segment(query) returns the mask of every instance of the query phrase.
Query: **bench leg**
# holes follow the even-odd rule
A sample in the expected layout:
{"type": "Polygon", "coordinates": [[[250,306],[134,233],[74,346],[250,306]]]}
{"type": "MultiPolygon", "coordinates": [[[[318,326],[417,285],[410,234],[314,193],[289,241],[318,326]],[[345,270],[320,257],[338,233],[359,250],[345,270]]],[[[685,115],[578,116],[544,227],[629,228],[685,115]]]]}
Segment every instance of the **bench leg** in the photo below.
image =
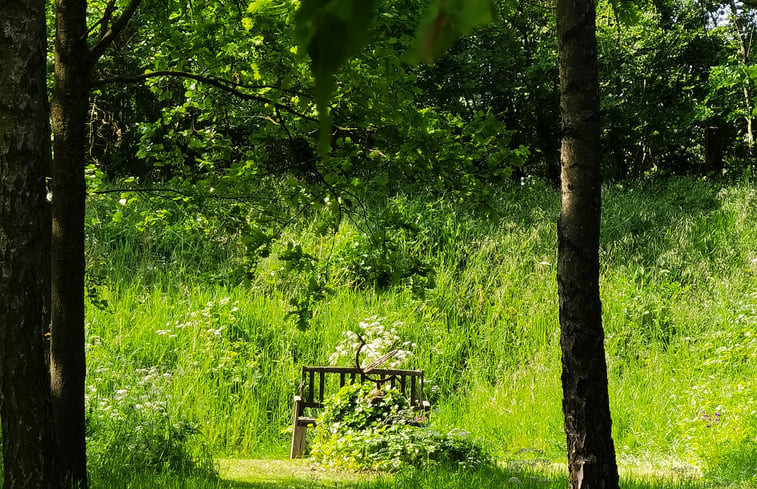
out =
{"type": "Polygon", "coordinates": [[[303,413],[302,404],[302,400],[300,396],[294,396],[293,407],[293,424],[292,439],[290,451],[290,459],[302,458],[304,452],[306,441],[306,436],[307,426],[298,426],[299,416],[303,413]]]}
{"type": "Polygon", "coordinates": [[[294,426],[293,431],[291,447],[290,454],[290,459],[302,458],[305,450],[306,444],[306,438],[307,426],[294,426]]]}

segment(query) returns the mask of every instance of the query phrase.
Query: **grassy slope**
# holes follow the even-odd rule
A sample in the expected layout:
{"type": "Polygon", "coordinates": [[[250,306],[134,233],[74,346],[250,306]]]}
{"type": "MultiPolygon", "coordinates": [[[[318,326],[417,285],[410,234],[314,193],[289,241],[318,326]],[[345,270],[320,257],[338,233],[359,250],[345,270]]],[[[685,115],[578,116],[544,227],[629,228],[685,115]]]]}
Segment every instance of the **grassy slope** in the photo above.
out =
{"type": "MultiPolygon", "coordinates": [[[[124,209],[125,220],[114,224],[109,202],[91,202],[89,254],[92,274],[102,282],[97,295],[109,303],[105,310],[92,307],[88,310],[89,398],[93,453],[134,433],[173,427],[176,435],[205,440],[216,454],[286,453],[291,399],[301,363],[324,364],[342,332],[373,314],[402,323],[399,334],[417,344],[415,366],[425,369],[430,380],[429,395],[438,409],[432,418],[438,429],[462,428],[480,438],[505,460],[561,460],[564,446],[560,403],[558,333],[556,304],[554,223],[558,210],[558,194],[537,185],[501,193],[491,204],[502,211],[497,218],[449,202],[417,196],[396,197],[389,205],[417,227],[418,233],[400,232],[393,238],[404,256],[414,256],[434,265],[436,287],[420,292],[410,284],[378,290],[360,286],[354,268],[360,235],[354,225],[346,222],[335,236],[318,236],[313,223],[292,227],[285,238],[316,256],[332,256],[328,270],[332,295],[315,305],[310,328],[301,332],[286,315],[307,274],[289,270],[273,257],[259,263],[255,280],[239,286],[224,284],[222,270],[237,259],[236,248],[219,246],[225,237],[190,229],[150,227],[140,233],[130,228],[142,208],[124,209]]],[[[753,185],[720,186],[683,178],[646,186],[606,188],[602,248],[602,289],[616,446],[621,462],[667,467],[686,473],[704,473],[723,480],[756,482],[757,428],[757,192],[753,185]]]]}

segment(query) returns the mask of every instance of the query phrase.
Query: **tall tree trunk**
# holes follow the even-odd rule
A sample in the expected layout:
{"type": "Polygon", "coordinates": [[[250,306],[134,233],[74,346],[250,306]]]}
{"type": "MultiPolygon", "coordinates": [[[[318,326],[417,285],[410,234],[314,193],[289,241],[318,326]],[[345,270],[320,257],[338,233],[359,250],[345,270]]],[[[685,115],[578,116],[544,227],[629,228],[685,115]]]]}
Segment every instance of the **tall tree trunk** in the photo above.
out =
{"type": "Polygon", "coordinates": [[[100,37],[90,50],[87,44],[87,0],[56,0],[55,82],[51,112],[54,138],[54,158],[52,168],[52,235],[50,380],[59,456],[61,465],[60,473],[65,486],[87,489],[85,426],[85,380],[86,374],[84,296],[85,263],[84,259],[85,241],[84,226],[86,193],[85,172],[89,94],[89,78],[92,67],[126,26],[142,0],[130,0],[117,20],[111,23],[114,3],[110,4],[100,22],[100,37]]]}
{"type": "Polygon", "coordinates": [[[86,188],[85,183],[86,128],[88,113],[88,99],[89,53],[87,43],[86,0],[56,0],[55,82],[51,112],[54,138],[54,156],[52,174],[52,281],[51,305],[52,309],[50,368],[52,400],[61,469],[64,486],[85,489],[87,485],[85,435],[85,392],[84,275],[85,271],[84,254],[85,235],[84,230],[86,188]]]}
{"type": "Polygon", "coordinates": [[[46,329],[44,268],[47,257],[44,253],[45,172],[49,156],[49,131],[45,73],[46,59],[45,6],[43,0],[6,0],[0,3],[0,143],[0,415],[3,439],[4,489],[45,489],[57,487],[52,416],[45,353],[44,333],[46,329]]]}
{"type": "Polygon", "coordinates": [[[612,437],[599,286],[599,244],[601,197],[599,99],[595,29],[595,9],[593,0],[557,0],[557,20],[561,107],[563,127],[561,154],[562,208],[558,224],[558,267],[557,272],[561,334],[563,403],[567,444],[570,487],[574,489],[618,489],[618,474],[612,437]]]}

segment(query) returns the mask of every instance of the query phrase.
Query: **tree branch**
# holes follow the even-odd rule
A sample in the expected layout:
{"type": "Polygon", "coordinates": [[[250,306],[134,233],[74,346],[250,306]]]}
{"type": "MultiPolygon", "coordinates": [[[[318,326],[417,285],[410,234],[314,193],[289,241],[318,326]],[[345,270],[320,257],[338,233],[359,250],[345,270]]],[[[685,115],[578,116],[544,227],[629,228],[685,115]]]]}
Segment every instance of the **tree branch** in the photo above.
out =
{"type": "Polygon", "coordinates": [[[307,115],[300,112],[293,108],[262,96],[251,94],[241,91],[237,88],[238,84],[224,79],[209,77],[188,72],[168,70],[163,70],[138,75],[115,77],[97,80],[92,82],[92,87],[113,83],[137,83],[150,78],[160,77],[164,76],[191,79],[217,88],[231,94],[240,99],[256,101],[263,103],[269,104],[275,108],[284,111],[313,122],[319,122],[316,118],[307,115]]]}
{"type": "Polygon", "coordinates": [[[90,64],[92,67],[126,26],[138,7],[142,0],[131,0],[121,15],[111,26],[111,27],[101,34],[99,41],[90,49],[90,64]]]}
{"type": "Polygon", "coordinates": [[[91,35],[99,25],[100,27],[100,32],[98,40],[104,36],[107,31],[108,26],[112,17],[112,14],[115,8],[115,4],[116,0],[109,0],[106,6],[100,19],[96,22],[88,29],[87,36],[91,35]]]}

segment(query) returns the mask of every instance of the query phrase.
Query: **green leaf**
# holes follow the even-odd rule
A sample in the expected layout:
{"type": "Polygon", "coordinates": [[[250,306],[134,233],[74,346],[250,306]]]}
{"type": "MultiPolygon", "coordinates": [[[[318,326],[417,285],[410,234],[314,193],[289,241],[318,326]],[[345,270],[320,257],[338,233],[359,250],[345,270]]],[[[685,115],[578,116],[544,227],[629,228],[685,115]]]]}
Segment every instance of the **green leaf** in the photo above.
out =
{"type": "Polygon", "coordinates": [[[315,95],[320,124],[320,136],[319,149],[322,154],[328,152],[330,141],[329,133],[331,124],[328,103],[329,98],[335,87],[335,74],[341,65],[349,58],[358,54],[370,39],[370,26],[374,12],[375,0],[302,0],[300,8],[296,15],[296,32],[299,42],[307,51],[311,59],[312,70],[315,81],[315,95]]]}
{"type": "Polygon", "coordinates": [[[488,23],[495,19],[497,12],[494,0],[437,0],[428,10],[417,34],[417,54],[410,57],[415,59],[419,58],[426,62],[431,62],[449,48],[458,37],[470,34],[475,27],[488,23]]]}
{"type": "Polygon", "coordinates": [[[252,0],[249,4],[247,8],[247,12],[250,13],[255,13],[262,8],[266,6],[270,3],[270,0],[252,0]]]}

